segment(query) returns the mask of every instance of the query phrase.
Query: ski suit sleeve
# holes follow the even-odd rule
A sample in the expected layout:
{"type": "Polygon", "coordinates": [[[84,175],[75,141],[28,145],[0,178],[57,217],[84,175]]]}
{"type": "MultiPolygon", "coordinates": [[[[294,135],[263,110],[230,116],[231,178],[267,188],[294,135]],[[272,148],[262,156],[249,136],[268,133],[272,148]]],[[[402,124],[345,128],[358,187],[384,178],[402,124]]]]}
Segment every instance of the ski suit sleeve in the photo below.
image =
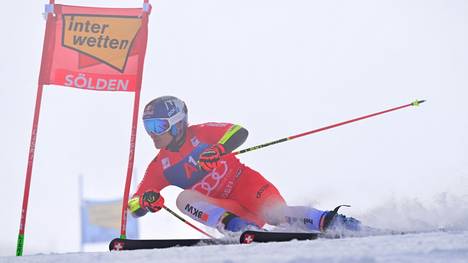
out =
{"type": "Polygon", "coordinates": [[[158,193],[164,188],[170,184],[163,175],[163,170],[160,161],[157,155],[151,162],[148,166],[146,171],[144,177],[138,186],[136,191],[128,203],[128,208],[134,217],[140,217],[145,215],[148,211],[140,206],[140,197],[147,191],[153,191],[158,193]]]}
{"type": "Polygon", "coordinates": [[[236,124],[209,122],[201,125],[197,127],[197,133],[207,142],[213,145],[218,144],[222,144],[226,153],[232,152],[234,150],[245,142],[248,136],[248,131],[240,125],[236,124]]]}
{"type": "Polygon", "coordinates": [[[245,142],[248,136],[248,132],[246,129],[239,125],[235,124],[233,124],[224,134],[220,140],[219,139],[218,143],[223,145],[226,153],[230,153],[245,142]]]}

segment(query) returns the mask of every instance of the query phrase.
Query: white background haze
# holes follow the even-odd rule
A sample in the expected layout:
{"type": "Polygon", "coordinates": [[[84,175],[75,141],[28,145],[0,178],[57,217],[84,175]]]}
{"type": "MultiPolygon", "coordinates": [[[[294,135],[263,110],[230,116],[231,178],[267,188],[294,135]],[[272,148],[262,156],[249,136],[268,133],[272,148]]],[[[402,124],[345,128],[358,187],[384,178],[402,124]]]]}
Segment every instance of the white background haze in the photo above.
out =
{"type": "MultiPolygon", "coordinates": [[[[140,109],[153,98],[164,95],[173,95],[185,100],[189,109],[189,122],[193,124],[211,121],[240,123],[251,132],[241,149],[421,99],[428,101],[420,107],[402,110],[238,156],[244,163],[260,172],[277,186],[291,205],[312,205],[320,209],[330,209],[343,202],[353,206],[342,211],[372,225],[405,229],[426,228],[468,228],[468,90],[468,2],[464,0],[331,1],[287,0],[228,1],[210,0],[151,1],[153,8],[151,16],[140,109]]],[[[78,251],[80,247],[78,175],[84,175],[85,197],[100,199],[120,198],[123,194],[128,158],[133,101],[132,93],[95,92],[47,85],[43,95],[25,236],[25,254],[78,251]]],[[[45,1],[7,1],[2,5],[0,55],[0,121],[0,160],[1,170],[0,199],[2,203],[0,254],[12,256],[15,252],[45,24],[41,14],[45,1]]],[[[164,212],[141,218],[142,238],[199,237],[198,233],[164,212]]],[[[139,121],[135,165],[140,180],[148,163],[157,153],[139,121]]],[[[76,1],[56,3],[89,6],[140,7],[143,1],[76,1]]],[[[169,207],[175,208],[174,201],[179,189],[170,186],[162,192],[169,207]]]]}

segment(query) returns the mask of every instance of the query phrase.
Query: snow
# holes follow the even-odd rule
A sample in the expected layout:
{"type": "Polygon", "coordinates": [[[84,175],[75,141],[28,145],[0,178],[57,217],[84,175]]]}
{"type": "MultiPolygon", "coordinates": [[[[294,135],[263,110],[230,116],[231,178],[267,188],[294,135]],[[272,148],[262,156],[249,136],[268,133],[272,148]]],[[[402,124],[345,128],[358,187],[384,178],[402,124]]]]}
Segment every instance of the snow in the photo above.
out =
{"type": "Polygon", "coordinates": [[[276,243],[262,243],[246,245],[227,245],[188,247],[134,251],[51,254],[47,255],[43,254],[19,257],[0,257],[0,263],[7,262],[39,263],[62,262],[73,263],[90,262],[111,262],[115,263],[124,262],[188,262],[192,263],[203,262],[240,262],[244,263],[281,262],[299,263],[304,262],[413,262],[468,262],[468,231],[440,231],[436,232],[411,234],[335,239],[322,239],[307,241],[296,241],[276,243]]]}

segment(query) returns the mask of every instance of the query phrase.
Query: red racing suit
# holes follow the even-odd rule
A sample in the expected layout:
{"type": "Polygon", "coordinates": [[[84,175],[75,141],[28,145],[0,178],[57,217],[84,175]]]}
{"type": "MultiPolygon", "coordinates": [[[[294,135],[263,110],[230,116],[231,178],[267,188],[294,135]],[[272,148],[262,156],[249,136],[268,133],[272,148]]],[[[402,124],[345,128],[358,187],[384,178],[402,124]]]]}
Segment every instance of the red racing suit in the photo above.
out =
{"type": "Polygon", "coordinates": [[[201,153],[209,147],[220,142],[236,125],[225,123],[206,123],[188,127],[186,133],[185,140],[178,152],[173,152],[167,149],[161,149],[149,165],[142,181],[139,185],[134,196],[141,196],[145,191],[150,190],[159,192],[167,186],[172,185],[185,189],[192,189],[208,197],[219,205],[231,211],[256,223],[261,226],[266,222],[261,212],[267,204],[278,203],[285,204],[284,200],[275,186],[265,179],[262,175],[241,163],[237,157],[229,155],[221,159],[220,166],[209,172],[200,169],[197,162],[201,153]]]}

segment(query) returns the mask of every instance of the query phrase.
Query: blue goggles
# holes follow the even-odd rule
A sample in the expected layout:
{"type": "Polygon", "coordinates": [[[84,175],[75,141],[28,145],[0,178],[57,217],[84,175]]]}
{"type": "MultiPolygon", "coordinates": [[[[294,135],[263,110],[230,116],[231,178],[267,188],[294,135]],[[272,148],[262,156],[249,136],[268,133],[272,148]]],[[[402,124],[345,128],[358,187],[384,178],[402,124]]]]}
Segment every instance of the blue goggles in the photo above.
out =
{"type": "Polygon", "coordinates": [[[170,117],[172,118],[153,118],[145,119],[143,120],[145,129],[149,134],[157,135],[161,135],[165,133],[170,130],[172,126],[180,121],[185,117],[184,114],[175,114],[177,115],[170,117]]]}

